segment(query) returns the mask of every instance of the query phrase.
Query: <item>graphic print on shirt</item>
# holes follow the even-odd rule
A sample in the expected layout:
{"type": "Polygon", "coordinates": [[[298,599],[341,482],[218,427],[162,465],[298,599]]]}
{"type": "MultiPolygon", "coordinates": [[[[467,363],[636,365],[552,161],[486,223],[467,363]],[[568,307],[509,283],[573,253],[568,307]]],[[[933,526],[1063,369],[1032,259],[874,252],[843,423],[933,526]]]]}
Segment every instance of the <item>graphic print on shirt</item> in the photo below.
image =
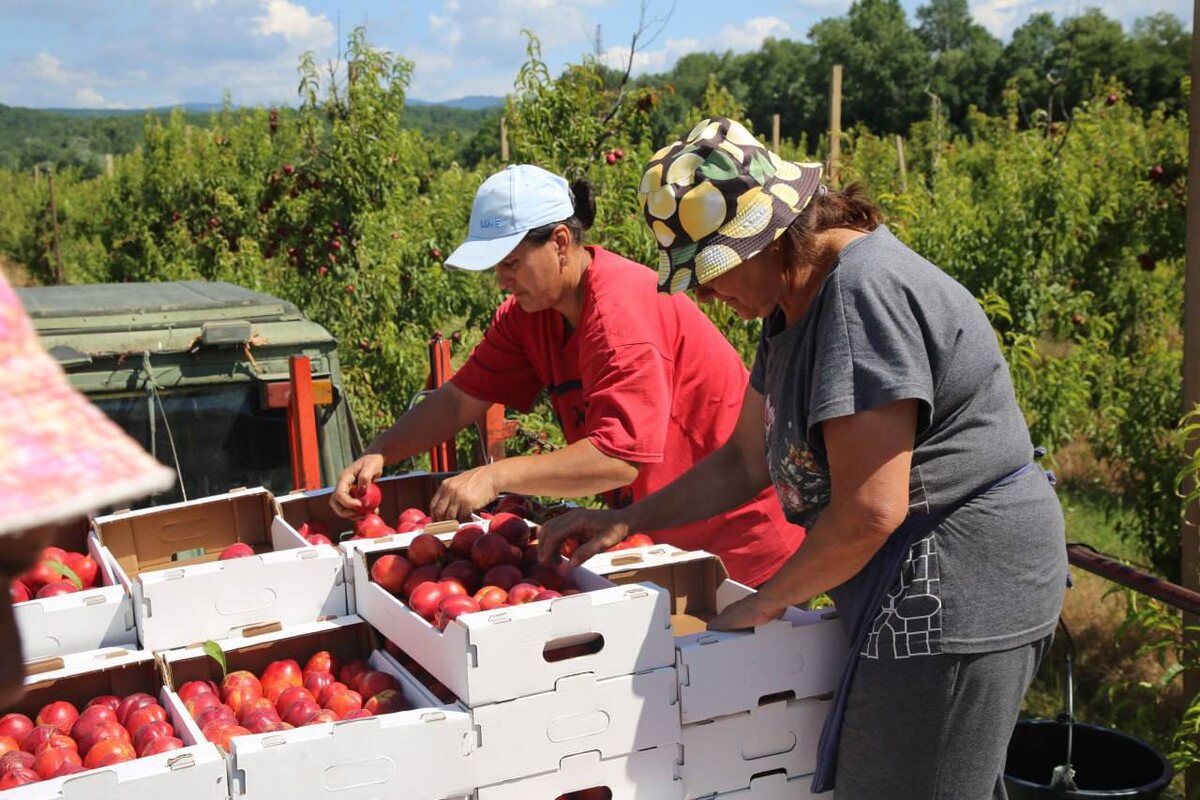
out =
{"type": "Polygon", "coordinates": [[[797,435],[790,418],[784,431],[775,431],[776,413],[770,394],[765,397],[765,420],[767,452],[786,452],[779,460],[767,460],[772,481],[789,521],[809,528],[821,509],[828,503],[830,492],[829,472],[818,464],[807,442],[797,435]]]}
{"type": "Polygon", "coordinates": [[[859,655],[872,659],[886,658],[899,659],[923,655],[934,655],[941,652],[942,604],[940,597],[940,572],[937,546],[934,532],[930,533],[912,545],[895,584],[888,592],[882,607],[873,621],[859,655]]]}

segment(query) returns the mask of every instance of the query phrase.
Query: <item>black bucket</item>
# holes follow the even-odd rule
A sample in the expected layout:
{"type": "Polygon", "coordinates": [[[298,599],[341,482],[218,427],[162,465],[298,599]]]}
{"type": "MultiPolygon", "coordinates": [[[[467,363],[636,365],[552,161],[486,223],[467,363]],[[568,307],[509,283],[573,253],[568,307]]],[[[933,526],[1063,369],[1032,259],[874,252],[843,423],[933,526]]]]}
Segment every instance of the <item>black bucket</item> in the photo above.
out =
{"type": "Polygon", "coordinates": [[[1053,769],[1066,761],[1068,723],[1049,720],[1025,720],[1017,723],[1009,743],[1004,776],[1005,786],[1010,800],[1043,800],[1047,798],[1158,798],[1172,778],[1172,768],[1162,753],[1141,740],[1112,729],[1078,722],[1073,725],[1072,763],[1077,791],[1050,787],[1053,769]]]}

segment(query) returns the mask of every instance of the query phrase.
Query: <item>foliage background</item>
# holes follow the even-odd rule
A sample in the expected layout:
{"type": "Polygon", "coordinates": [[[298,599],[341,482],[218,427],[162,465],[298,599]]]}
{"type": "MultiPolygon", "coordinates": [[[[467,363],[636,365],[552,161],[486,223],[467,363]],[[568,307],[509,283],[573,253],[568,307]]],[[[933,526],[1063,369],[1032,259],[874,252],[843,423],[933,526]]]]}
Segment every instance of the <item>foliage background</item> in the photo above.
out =
{"type": "MultiPolygon", "coordinates": [[[[847,75],[840,183],[861,182],[874,194],[896,234],[975,293],[995,325],[1036,443],[1048,447],[1069,488],[1092,499],[1124,539],[1161,574],[1178,579],[1180,499],[1175,492],[1184,450],[1180,435],[1185,178],[1187,158],[1187,35],[1173,18],[1151,17],[1127,35],[1097,11],[1061,22],[1034,16],[1003,47],[970,21],[964,1],[934,0],[911,29],[895,0],[859,0],[846,15],[816,25],[810,43],[769,42],[756,53],[687,55],[670,74],[622,82],[622,74],[588,61],[553,76],[541,60],[536,38],[505,107],[513,160],[533,162],[595,184],[601,203],[592,241],[648,265],[656,262],[652,239],[636,210],[640,168],[654,150],[704,116],[718,112],[748,120],[759,132],[770,131],[770,113],[783,112],[785,157],[819,161],[825,152],[825,78],[832,63],[843,63],[847,75]],[[896,135],[902,134],[907,170],[901,173],[896,135]]],[[[404,100],[412,65],[402,57],[372,48],[361,28],[348,37],[342,71],[303,61],[297,109],[222,109],[202,119],[179,111],[111,121],[85,120],[98,140],[122,152],[110,177],[95,162],[93,145],[72,151],[70,134],[55,147],[0,148],[0,213],[0,255],[9,271],[30,282],[53,283],[55,263],[47,181],[30,174],[30,159],[57,162],[57,220],[68,283],[193,279],[228,281],[289,299],[338,337],[353,411],[367,439],[386,426],[425,382],[427,339],[436,331],[457,335],[456,358],[465,358],[501,298],[490,275],[446,271],[440,258],[459,242],[478,183],[499,168],[495,111],[464,122],[426,116],[419,125],[404,100]]],[[[1164,660],[1162,693],[1195,658],[1181,645],[1179,616],[1159,607],[1131,606],[1130,622],[1164,660]]],[[[1195,760],[1194,741],[1113,705],[1113,721],[1173,751],[1180,766],[1195,760]]],[[[759,331],[718,306],[706,309],[748,361],[759,331]]],[[[521,420],[529,431],[558,436],[544,406],[521,420]]],[[[1200,714],[1194,701],[1186,718],[1194,729],[1200,714]]]]}

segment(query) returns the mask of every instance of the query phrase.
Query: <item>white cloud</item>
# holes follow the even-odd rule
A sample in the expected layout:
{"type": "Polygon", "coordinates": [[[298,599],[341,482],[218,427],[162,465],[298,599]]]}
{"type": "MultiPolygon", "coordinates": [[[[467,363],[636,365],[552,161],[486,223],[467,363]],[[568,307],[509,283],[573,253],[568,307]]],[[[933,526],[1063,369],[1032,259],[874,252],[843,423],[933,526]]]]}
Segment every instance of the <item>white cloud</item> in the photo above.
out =
{"type": "Polygon", "coordinates": [[[787,22],[776,17],[756,17],[746,21],[739,25],[726,25],[709,41],[719,50],[733,50],[739,52],[757,49],[768,38],[790,38],[793,29],[787,22]]]}
{"type": "Polygon", "coordinates": [[[68,85],[93,77],[80,72],[71,70],[57,57],[43,51],[36,54],[25,66],[31,77],[38,80],[57,85],[68,85]]]}
{"type": "MultiPolygon", "coordinates": [[[[701,41],[693,38],[668,39],[662,48],[647,50],[640,50],[634,55],[633,73],[658,72],[667,69],[678,57],[701,48],[701,41]]],[[[606,49],[600,56],[598,60],[605,65],[613,69],[624,70],[628,62],[630,49],[628,46],[615,46],[606,49]]]]}
{"type": "Polygon", "coordinates": [[[283,0],[264,0],[263,7],[265,14],[254,18],[256,25],[255,33],[262,36],[282,35],[289,45],[319,48],[332,44],[335,35],[334,26],[324,14],[314,15],[302,6],[283,0]]]}
{"type": "Polygon", "coordinates": [[[90,87],[82,87],[75,90],[74,95],[75,103],[77,107],[86,108],[124,108],[123,104],[113,103],[106,100],[101,94],[90,87]]]}

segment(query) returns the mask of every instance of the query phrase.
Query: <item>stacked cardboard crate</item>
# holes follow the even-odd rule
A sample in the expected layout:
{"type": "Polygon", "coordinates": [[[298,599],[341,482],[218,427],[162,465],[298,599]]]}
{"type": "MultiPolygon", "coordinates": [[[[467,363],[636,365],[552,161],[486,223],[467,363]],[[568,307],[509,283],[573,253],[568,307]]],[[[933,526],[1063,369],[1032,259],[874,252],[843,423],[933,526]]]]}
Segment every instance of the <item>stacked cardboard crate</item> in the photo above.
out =
{"type": "Polygon", "coordinates": [[[761,780],[772,775],[782,775],[790,792],[815,770],[816,745],[847,651],[845,635],[835,613],[789,609],[784,617],[750,631],[709,632],[705,624],[730,604],[754,591],[729,579],[719,559],[705,552],[688,552],[661,546],[634,552],[619,552],[591,559],[587,566],[619,585],[653,583],[669,591],[680,689],[682,730],[679,769],[685,798],[758,797],[753,792],[769,792],[761,780]]]}
{"type": "Polygon", "coordinates": [[[407,540],[363,543],[347,552],[358,613],[450,690],[472,721],[472,763],[479,799],[513,797],[553,799],[565,794],[604,787],[616,797],[680,798],[682,787],[672,768],[680,739],[677,675],[665,593],[653,586],[617,586],[583,569],[572,576],[581,591],[574,595],[460,616],[440,631],[370,579],[370,567],[382,554],[407,552],[407,540]],[[635,775],[645,776],[635,785],[630,782],[635,775]]]}

